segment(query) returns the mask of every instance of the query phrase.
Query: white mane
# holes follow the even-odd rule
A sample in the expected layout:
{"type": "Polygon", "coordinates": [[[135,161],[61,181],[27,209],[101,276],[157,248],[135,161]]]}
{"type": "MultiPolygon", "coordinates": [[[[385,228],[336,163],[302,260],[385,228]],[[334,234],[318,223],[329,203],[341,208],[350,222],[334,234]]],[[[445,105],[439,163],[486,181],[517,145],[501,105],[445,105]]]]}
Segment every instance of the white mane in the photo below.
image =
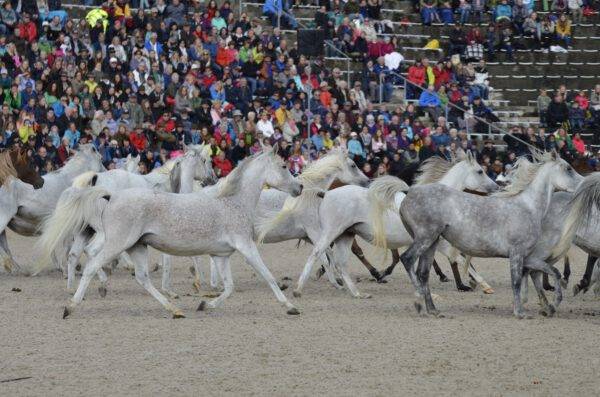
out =
{"type": "Polygon", "coordinates": [[[517,160],[511,172],[511,183],[502,191],[492,194],[497,197],[511,197],[520,193],[528,187],[535,178],[538,172],[544,164],[550,161],[556,161],[551,152],[545,152],[543,153],[534,153],[534,162],[530,162],[526,157],[522,157],[517,160]]]}

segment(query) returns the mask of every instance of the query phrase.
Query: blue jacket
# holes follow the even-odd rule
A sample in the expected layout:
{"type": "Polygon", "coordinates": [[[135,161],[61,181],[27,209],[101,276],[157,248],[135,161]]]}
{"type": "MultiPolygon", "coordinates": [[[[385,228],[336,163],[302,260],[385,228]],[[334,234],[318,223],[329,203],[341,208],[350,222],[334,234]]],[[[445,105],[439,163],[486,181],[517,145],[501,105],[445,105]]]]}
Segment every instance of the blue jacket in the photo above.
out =
{"type": "Polygon", "coordinates": [[[282,4],[280,0],[265,0],[265,2],[263,8],[263,14],[269,13],[276,14],[280,11],[282,10],[282,4]]]}
{"type": "MultiPolygon", "coordinates": [[[[153,51],[154,51],[154,47],[150,41],[148,39],[145,43],[145,48],[148,52],[153,51]]],[[[158,56],[160,56],[161,55],[163,51],[162,44],[160,44],[157,40],[156,45],[156,51],[158,56]]]]}
{"type": "Polygon", "coordinates": [[[359,156],[365,157],[365,156],[361,143],[357,140],[355,139],[351,139],[348,143],[348,152],[354,155],[361,155],[359,156]]]}
{"type": "Polygon", "coordinates": [[[448,135],[446,134],[442,134],[438,135],[433,133],[430,137],[435,146],[438,147],[441,145],[448,146],[450,143],[450,139],[448,135]]]}
{"type": "Polygon", "coordinates": [[[429,91],[425,90],[421,93],[419,100],[419,106],[424,107],[430,106],[431,105],[436,106],[436,107],[441,105],[439,98],[435,92],[431,93],[429,91]]]}

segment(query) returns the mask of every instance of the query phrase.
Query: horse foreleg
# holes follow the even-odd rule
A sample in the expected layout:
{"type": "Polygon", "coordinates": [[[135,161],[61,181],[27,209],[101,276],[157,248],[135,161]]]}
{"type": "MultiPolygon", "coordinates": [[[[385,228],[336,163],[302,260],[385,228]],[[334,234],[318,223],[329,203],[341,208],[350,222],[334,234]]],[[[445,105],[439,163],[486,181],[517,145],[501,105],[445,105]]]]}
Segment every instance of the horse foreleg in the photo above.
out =
{"type": "Polygon", "coordinates": [[[378,281],[380,280],[382,276],[376,268],[372,265],[370,263],[366,258],[361,247],[358,244],[355,237],[352,242],[351,251],[360,261],[367,269],[372,276],[378,281]]]}
{"type": "Polygon", "coordinates": [[[588,255],[588,260],[587,260],[585,272],[580,282],[573,287],[573,294],[576,295],[580,292],[587,292],[588,288],[589,288],[592,275],[596,261],[599,257],[588,255]]]}

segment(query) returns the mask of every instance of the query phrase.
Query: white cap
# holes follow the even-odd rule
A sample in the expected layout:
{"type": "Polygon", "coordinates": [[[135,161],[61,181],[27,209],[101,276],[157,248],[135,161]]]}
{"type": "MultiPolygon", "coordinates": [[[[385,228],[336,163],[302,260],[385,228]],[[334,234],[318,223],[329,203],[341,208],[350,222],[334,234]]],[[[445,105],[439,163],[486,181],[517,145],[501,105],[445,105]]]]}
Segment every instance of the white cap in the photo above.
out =
{"type": "Polygon", "coordinates": [[[111,57],[109,61],[111,63],[115,62],[115,63],[117,62],[117,58],[113,57],[111,57]]]}

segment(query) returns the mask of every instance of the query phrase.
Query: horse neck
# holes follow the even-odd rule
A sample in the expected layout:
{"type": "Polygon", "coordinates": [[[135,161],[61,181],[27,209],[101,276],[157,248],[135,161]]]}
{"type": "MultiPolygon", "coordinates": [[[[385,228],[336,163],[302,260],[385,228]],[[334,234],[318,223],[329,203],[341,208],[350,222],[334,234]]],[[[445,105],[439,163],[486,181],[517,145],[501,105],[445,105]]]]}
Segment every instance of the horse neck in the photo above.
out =
{"type": "Polygon", "coordinates": [[[240,185],[237,190],[230,196],[239,202],[246,208],[247,208],[250,214],[254,213],[266,180],[264,173],[262,161],[257,159],[247,166],[240,179],[240,185]]]}
{"type": "Polygon", "coordinates": [[[167,174],[161,173],[163,172],[158,170],[160,169],[156,169],[154,170],[148,174],[144,175],[143,176],[146,181],[153,186],[155,186],[159,185],[164,188],[169,186],[169,175],[167,174]]]}
{"type": "Polygon", "coordinates": [[[184,159],[180,165],[181,168],[179,178],[179,193],[189,193],[193,192],[194,179],[195,175],[194,169],[196,165],[191,162],[189,162],[184,159]]]}
{"type": "Polygon", "coordinates": [[[464,190],[466,187],[464,183],[465,177],[464,172],[465,168],[466,168],[464,164],[459,163],[459,164],[452,166],[440,180],[439,183],[452,188],[459,190],[464,190]]]}
{"type": "Polygon", "coordinates": [[[551,166],[549,165],[542,165],[540,169],[533,180],[524,191],[517,196],[534,212],[539,211],[540,216],[544,216],[548,209],[549,208],[554,188],[549,180],[551,176],[551,166]]]}

